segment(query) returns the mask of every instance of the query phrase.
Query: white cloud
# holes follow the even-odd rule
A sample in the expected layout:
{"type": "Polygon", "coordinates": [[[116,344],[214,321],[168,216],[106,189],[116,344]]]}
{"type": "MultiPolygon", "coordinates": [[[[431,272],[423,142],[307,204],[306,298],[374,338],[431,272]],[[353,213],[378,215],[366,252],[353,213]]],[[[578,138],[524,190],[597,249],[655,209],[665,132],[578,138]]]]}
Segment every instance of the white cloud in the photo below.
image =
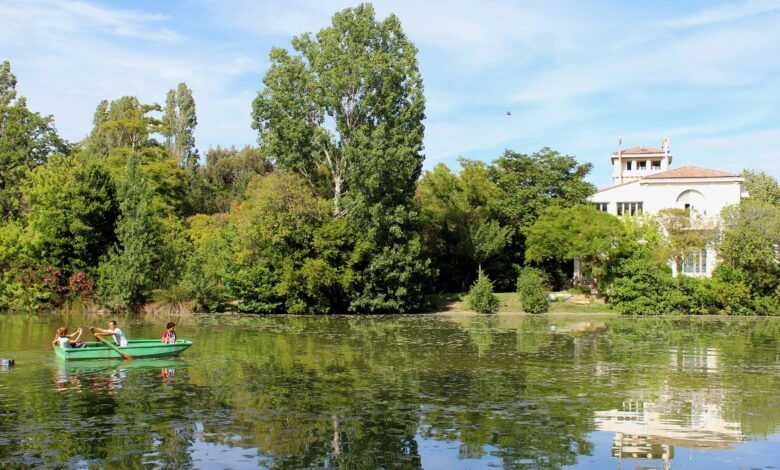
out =
{"type": "Polygon", "coordinates": [[[56,2],[45,0],[38,2],[16,2],[0,4],[0,48],[10,52],[12,67],[19,80],[18,90],[28,98],[31,108],[46,114],[53,114],[60,132],[67,140],[78,141],[90,131],[93,110],[101,99],[114,99],[124,95],[134,95],[146,102],[163,102],[166,91],[183,80],[193,89],[201,125],[196,132],[197,141],[205,147],[225,136],[240,144],[254,142],[254,133],[249,126],[250,121],[248,108],[251,104],[251,91],[257,86],[264,67],[260,56],[248,56],[244,52],[231,50],[227,45],[213,44],[172,31],[169,17],[132,10],[116,9],[80,2],[56,2]],[[245,106],[237,106],[234,100],[245,99],[245,106]],[[258,77],[249,82],[248,77],[258,77]]]}
{"type": "MultiPolygon", "coordinates": [[[[777,146],[768,129],[780,126],[780,115],[774,104],[780,100],[780,59],[775,50],[780,41],[780,1],[754,0],[695,9],[685,2],[670,4],[665,10],[633,3],[553,1],[467,0],[375,0],[378,18],[397,13],[409,38],[417,45],[427,95],[426,152],[430,164],[460,155],[494,158],[506,147],[532,152],[545,144],[594,162],[600,172],[618,134],[638,145],[655,143],[664,136],[671,136],[676,153],[704,167],[727,160],[710,142],[733,140],[733,152],[747,148],[774,169],[769,157],[777,146]]],[[[133,93],[144,101],[163,101],[166,90],[185,80],[194,91],[200,124],[196,135],[200,147],[253,143],[257,135],[250,127],[250,107],[263,75],[270,46],[288,47],[292,36],[326,27],[335,11],[357,5],[352,0],[204,1],[174,15],[91,1],[0,1],[0,49],[11,62],[22,92],[34,110],[54,114],[62,134],[70,140],[78,140],[90,130],[93,109],[99,100],[133,93]]]]}
{"type": "Polygon", "coordinates": [[[673,19],[665,22],[663,24],[675,27],[687,27],[707,25],[715,23],[725,22],[738,20],[760,14],[780,11],[780,1],[776,0],[751,0],[749,1],[728,3],[699,11],[691,15],[673,19]]]}

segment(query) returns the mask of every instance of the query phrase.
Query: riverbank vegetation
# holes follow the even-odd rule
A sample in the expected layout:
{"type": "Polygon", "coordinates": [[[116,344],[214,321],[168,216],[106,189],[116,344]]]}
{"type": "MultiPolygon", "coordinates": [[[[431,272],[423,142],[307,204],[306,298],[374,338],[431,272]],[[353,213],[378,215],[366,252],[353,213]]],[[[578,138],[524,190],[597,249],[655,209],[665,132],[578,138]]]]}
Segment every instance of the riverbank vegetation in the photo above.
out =
{"type": "Polygon", "coordinates": [[[575,280],[607,299],[612,308],[623,313],[780,314],[780,189],[773,178],[756,170],[744,173],[751,198],[724,211],[718,225],[705,227],[686,212],[670,209],[655,215],[617,218],[597,210],[586,202],[596,189],[587,180],[592,166],[548,148],[529,154],[508,150],[489,163],[461,158],[459,172],[440,164],[422,174],[425,98],[415,48],[395,16],[377,19],[370,4],[336,13],[329,27],[294,38],[289,49],[275,48],[252,109],[251,126],[258,131],[258,147],[213,148],[199,155],[194,136],[198,116],[192,91],[183,82],[165,94],[165,107],[126,96],[98,103],[91,133],[78,143],[67,143],[58,136],[52,117],[28,109],[25,97],[17,97],[16,80],[7,61],[0,71],[0,310],[31,311],[90,304],[123,312],[153,302],[190,306],[199,311],[233,311],[267,313],[360,313],[411,312],[431,309],[430,294],[467,291],[474,284],[474,309],[489,312],[497,309],[493,292],[522,292],[522,307],[530,313],[547,310],[546,292],[570,286],[575,258],[581,264],[583,277],[575,280]],[[720,262],[712,279],[673,277],[669,262],[681,268],[690,254],[715,248],[720,262]]]}

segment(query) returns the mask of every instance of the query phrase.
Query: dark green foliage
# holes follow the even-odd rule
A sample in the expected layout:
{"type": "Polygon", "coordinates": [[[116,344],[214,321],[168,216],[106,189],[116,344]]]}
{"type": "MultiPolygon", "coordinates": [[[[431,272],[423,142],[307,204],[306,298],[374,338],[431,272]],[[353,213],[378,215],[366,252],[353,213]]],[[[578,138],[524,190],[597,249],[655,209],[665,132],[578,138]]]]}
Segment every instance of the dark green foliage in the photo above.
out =
{"type": "Polygon", "coordinates": [[[626,258],[616,268],[616,278],[609,292],[608,300],[613,309],[625,314],[646,314],[651,315],[673,313],[680,302],[682,295],[676,288],[669,266],[652,258],[647,254],[626,258]]]}
{"type": "Polygon", "coordinates": [[[242,267],[226,276],[226,283],[231,297],[237,300],[236,309],[243,312],[258,313],[279,313],[281,308],[284,304],[284,299],[278,294],[276,289],[280,279],[278,267],[258,264],[253,266],[242,267]]]}
{"type": "MultiPolygon", "coordinates": [[[[421,308],[426,287],[432,274],[416,233],[417,215],[409,207],[422,166],[424,99],[415,48],[403,32],[398,18],[393,15],[377,22],[372,5],[365,4],[335,14],[330,25],[313,35],[307,33],[292,40],[294,55],[283,49],[272,49],[271,65],[263,80],[265,88],[259,92],[253,106],[253,127],[257,129],[262,149],[280,169],[301,174],[318,195],[329,200],[332,219],[346,218],[351,231],[360,235],[360,243],[350,243],[353,251],[341,282],[329,282],[321,287],[305,280],[312,277],[301,273],[333,272],[322,263],[304,260],[317,254],[300,252],[300,259],[282,261],[285,271],[280,289],[287,297],[287,308],[298,311],[311,302],[312,291],[329,290],[338,285],[349,288],[341,297],[352,312],[412,311],[421,308]],[[320,192],[325,180],[327,191],[320,192]]],[[[323,308],[322,304],[315,302],[315,308],[323,308]]]]}
{"type": "Polygon", "coordinates": [[[158,230],[154,223],[152,208],[153,193],[146,179],[141,173],[139,159],[134,156],[129,160],[125,176],[125,180],[119,190],[121,216],[118,222],[116,231],[118,244],[99,268],[99,285],[98,296],[107,306],[120,309],[131,309],[142,305],[148,298],[155,285],[155,262],[159,260],[161,242],[158,230]]]}
{"type": "Polygon", "coordinates": [[[430,261],[423,258],[422,248],[419,239],[413,235],[409,235],[407,239],[387,244],[379,252],[364,243],[358,245],[352,257],[359,260],[349,283],[349,311],[357,313],[383,313],[394,312],[405,313],[421,310],[425,305],[425,298],[431,277],[430,261]]]}
{"type": "Polygon", "coordinates": [[[58,157],[50,160],[48,164],[35,169],[29,177],[29,184],[24,190],[24,198],[29,208],[27,216],[31,255],[42,263],[59,267],[68,275],[80,271],[93,271],[101,258],[116,241],[114,230],[119,211],[115,188],[109,174],[99,166],[92,164],[82,165],[71,157],[58,157]]]}
{"type": "Polygon", "coordinates": [[[780,208],[764,201],[747,200],[736,206],[727,207],[722,214],[723,231],[720,242],[717,247],[718,256],[723,266],[727,266],[730,272],[728,277],[739,276],[757,296],[771,296],[780,283],[780,265],[778,261],[780,254],[780,208]]]}
{"type": "Polygon", "coordinates": [[[526,230],[526,248],[525,257],[527,262],[540,263],[550,260],[567,261],[579,257],[590,275],[598,280],[606,274],[607,268],[614,260],[618,251],[620,240],[625,234],[624,227],[617,218],[607,213],[599,211],[590,205],[577,205],[567,208],[554,205],[545,210],[533,225],[526,230]]]}
{"type": "Polygon", "coordinates": [[[467,299],[467,307],[471,310],[480,313],[497,313],[500,302],[493,292],[493,284],[485,273],[480,271],[476,280],[469,291],[467,299]]]}
{"type": "Polygon", "coordinates": [[[597,189],[585,180],[593,165],[589,163],[580,164],[572,157],[544,147],[539,151],[529,155],[519,153],[508,150],[491,165],[491,178],[501,190],[498,208],[504,217],[518,227],[530,227],[545,209],[551,205],[557,205],[566,207],[585,202],[597,189]]]}
{"type": "Polygon", "coordinates": [[[523,310],[528,313],[545,313],[548,309],[548,290],[546,285],[544,272],[538,269],[527,267],[522,269],[517,281],[517,290],[523,310]]]}
{"type": "Polygon", "coordinates": [[[655,261],[646,254],[627,258],[617,266],[617,274],[609,293],[608,301],[613,308],[621,313],[654,315],[659,314],[687,314],[691,315],[714,314],[745,315],[775,315],[780,313],[780,298],[777,291],[763,296],[754,294],[745,280],[745,276],[725,265],[720,266],[712,279],[703,279],[684,276],[671,277],[671,270],[666,264],[655,261]]]}
{"type": "Polygon", "coordinates": [[[68,148],[64,141],[58,136],[51,116],[43,116],[27,109],[24,97],[12,102],[16,95],[14,88],[16,81],[10,71],[9,63],[5,62],[0,67],[0,221],[18,217],[21,211],[21,191],[24,179],[32,169],[46,163],[49,156],[55,153],[68,153],[68,148]]]}
{"type": "Polygon", "coordinates": [[[457,175],[441,164],[425,174],[418,185],[415,201],[422,218],[422,236],[426,252],[438,269],[439,276],[435,283],[439,289],[455,292],[465,291],[474,279],[474,274],[481,267],[490,273],[495,258],[500,256],[512,239],[513,229],[500,224],[492,207],[496,200],[499,188],[488,178],[488,167],[482,162],[459,159],[462,169],[457,175]]]}
{"type": "MultiPolygon", "coordinates": [[[[444,288],[460,290],[470,283],[476,268],[482,262],[500,290],[511,290],[515,287],[517,267],[524,261],[520,255],[526,251],[526,233],[546,208],[552,207],[565,208],[584,203],[596,188],[585,180],[591,168],[591,164],[578,164],[573,157],[545,148],[538,152],[528,155],[507,151],[490,165],[461,159],[462,171],[456,175],[441,164],[425,175],[418,186],[416,198],[424,223],[422,230],[426,249],[442,276],[438,283],[444,288]]],[[[562,256],[545,256],[544,266],[552,272],[559,270],[562,256]]]]}
{"type": "Polygon", "coordinates": [[[249,182],[255,176],[261,176],[268,173],[273,169],[271,163],[258,148],[247,146],[238,151],[235,147],[225,148],[217,147],[208,150],[206,154],[206,165],[200,169],[200,173],[205,183],[205,197],[202,208],[205,213],[228,212],[234,202],[240,201],[243,197],[249,182]]]}
{"type": "Polygon", "coordinates": [[[681,295],[684,300],[678,305],[678,309],[685,313],[698,315],[701,314],[715,314],[720,312],[720,305],[722,305],[717,290],[721,286],[717,286],[717,282],[710,279],[701,279],[680,275],[675,280],[675,284],[681,295]]]}

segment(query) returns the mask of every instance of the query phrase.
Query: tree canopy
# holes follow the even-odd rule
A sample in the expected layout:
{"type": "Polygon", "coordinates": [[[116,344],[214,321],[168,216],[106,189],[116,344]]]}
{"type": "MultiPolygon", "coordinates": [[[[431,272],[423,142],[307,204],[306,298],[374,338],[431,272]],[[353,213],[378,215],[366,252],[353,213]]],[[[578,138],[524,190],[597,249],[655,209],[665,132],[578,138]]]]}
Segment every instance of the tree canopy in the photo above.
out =
{"type": "Polygon", "coordinates": [[[404,33],[397,17],[392,15],[381,21],[376,20],[374,8],[368,3],[335,14],[330,25],[314,35],[307,33],[292,39],[294,54],[276,47],[270,53],[271,65],[263,81],[265,87],[258,95],[253,104],[253,127],[259,130],[259,142],[272,161],[281,168],[299,172],[316,188],[320,175],[328,180],[328,195],[333,198],[333,215],[342,216],[360,202],[392,204],[402,203],[414,192],[414,185],[421,170],[424,109],[423,88],[416,57],[417,50],[404,33]]]}

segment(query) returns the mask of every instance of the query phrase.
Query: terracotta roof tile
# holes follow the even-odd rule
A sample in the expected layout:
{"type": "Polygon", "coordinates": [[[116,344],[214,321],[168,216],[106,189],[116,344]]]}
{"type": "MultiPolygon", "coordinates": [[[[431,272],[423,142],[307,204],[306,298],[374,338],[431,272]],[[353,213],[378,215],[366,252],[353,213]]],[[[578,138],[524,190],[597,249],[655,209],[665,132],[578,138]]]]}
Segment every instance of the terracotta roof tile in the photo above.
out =
{"type": "Polygon", "coordinates": [[[686,166],[674,169],[647,176],[641,179],[661,179],[684,178],[731,178],[738,177],[739,175],[722,171],[703,168],[692,166],[686,166]]]}
{"type": "MultiPolygon", "coordinates": [[[[665,152],[659,148],[649,147],[645,147],[641,146],[639,147],[635,147],[626,149],[621,152],[624,155],[649,154],[662,154],[665,152]]],[[[617,155],[617,152],[613,152],[614,155],[617,155]]]]}

